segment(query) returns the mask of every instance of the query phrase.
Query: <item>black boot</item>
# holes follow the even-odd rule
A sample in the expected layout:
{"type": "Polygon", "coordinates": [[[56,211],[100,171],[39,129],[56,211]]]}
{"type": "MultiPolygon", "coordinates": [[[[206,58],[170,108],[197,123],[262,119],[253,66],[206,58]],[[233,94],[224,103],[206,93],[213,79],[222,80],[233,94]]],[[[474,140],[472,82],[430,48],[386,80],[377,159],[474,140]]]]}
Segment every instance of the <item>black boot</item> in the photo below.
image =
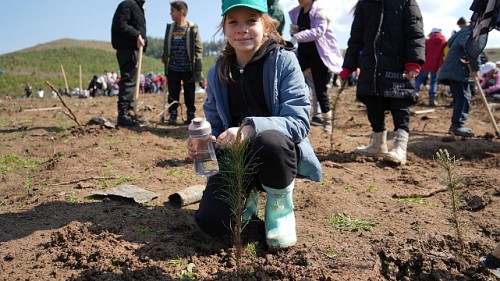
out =
{"type": "Polygon", "coordinates": [[[195,116],[194,112],[188,112],[187,115],[187,121],[186,119],[185,124],[190,124],[193,118],[194,120],[195,116]]]}
{"type": "Polygon", "coordinates": [[[171,110],[170,113],[170,115],[168,123],[170,125],[176,125],[177,123],[177,110],[171,110]]]}
{"type": "Polygon", "coordinates": [[[117,125],[119,126],[130,127],[135,127],[140,125],[139,122],[138,122],[134,120],[128,116],[119,116],[117,121],[117,125]]]}
{"type": "Polygon", "coordinates": [[[127,115],[128,111],[128,106],[120,105],[118,105],[118,115],[117,124],[118,126],[129,127],[134,127],[139,126],[139,123],[127,115]]]}

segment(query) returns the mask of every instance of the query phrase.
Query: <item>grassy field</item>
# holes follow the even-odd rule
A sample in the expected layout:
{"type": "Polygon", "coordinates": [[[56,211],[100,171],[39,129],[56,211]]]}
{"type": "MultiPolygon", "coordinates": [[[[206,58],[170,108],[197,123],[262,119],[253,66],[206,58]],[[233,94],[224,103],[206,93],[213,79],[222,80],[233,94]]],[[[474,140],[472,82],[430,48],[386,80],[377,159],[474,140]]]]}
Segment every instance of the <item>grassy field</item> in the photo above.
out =
{"type": "MultiPolygon", "coordinates": [[[[0,56],[0,70],[4,72],[0,77],[0,97],[6,96],[17,97],[22,97],[25,83],[30,83],[35,91],[41,87],[47,94],[51,90],[44,84],[47,80],[57,87],[64,88],[65,84],[62,71],[64,69],[70,90],[80,85],[80,65],[82,69],[82,87],[86,88],[93,75],[102,73],[106,70],[111,71],[117,71],[118,67],[115,56],[115,52],[109,42],[66,39],[62,39],[0,56]]],[[[164,68],[159,58],[151,57],[146,53],[143,60],[142,73],[162,72],[164,68]]],[[[486,52],[490,61],[500,61],[500,49],[487,49],[486,52]]],[[[214,61],[214,57],[204,57],[204,77],[214,61]]],[[[155,39],[154,46],[162,43],[155,39]]],[[[154,55],[158,56],[158,50],[154,55]]]]}
{"type": "MultiPolygon", "coordinates": [[[[4,72],[0,77],[0,96],[10,95],[12,97],[18,97],[22,96],[25,83],[30,83],[35,91],[41,87],[46,93],[50,91],[49,87],[45,85],[45,80],[57,87],[64,88],[65,84],[62,69],[64,69],[70,90],[80,85],[80,65],[82,69],[82,84],[85,89],[94,74],[102,74],[105,70],[110,71],[118,71],[118,67],[114,51],[109,42],[93,41],[86,41],[67,39],[63,39],[35,46],[30,48],[0,56],[0,70],[4,72]]],[[[163,63],[157,58],[150,57],[146,53],[143,58],[142,73],[156,72],[155,73],[164,71],[163,63]]],[[[204,68],[205,75],[213,61],[213,57],[208,57],[204,59],[204,68]]]]}

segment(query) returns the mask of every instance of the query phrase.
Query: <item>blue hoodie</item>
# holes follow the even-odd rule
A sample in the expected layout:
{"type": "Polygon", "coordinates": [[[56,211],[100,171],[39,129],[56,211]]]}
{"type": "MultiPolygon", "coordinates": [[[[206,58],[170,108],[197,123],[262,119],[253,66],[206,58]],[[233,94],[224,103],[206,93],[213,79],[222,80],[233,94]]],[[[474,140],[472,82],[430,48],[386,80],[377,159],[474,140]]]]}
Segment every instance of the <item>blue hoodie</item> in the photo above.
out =
{"type": "MultiPolygon", "coordinates": [[[[322,176],[321,165],[315,154],[307,136],[310,130],[309,119],[310,104],[309,99],[309,92],[295,54],[280,48],[269,52],[265,58],[263,73],[264,94],[267,107],[272,116],[268,117],[248,117],[242,122],[253,124],[257,135],[264,131],[271,130],[278,130],[293,141],[300,152],[300,158],[298,164],[298,173],[314,181],[320,181],[322,176]]],[[[229,128],[232,123],[228,94],[228,85],[220,80],[217,71],[220,63],[216,63],[208,72],[208,78],[207,97],[203,107],[207,121],[212,125],[212,134],[216,137],[229,128]]]]}

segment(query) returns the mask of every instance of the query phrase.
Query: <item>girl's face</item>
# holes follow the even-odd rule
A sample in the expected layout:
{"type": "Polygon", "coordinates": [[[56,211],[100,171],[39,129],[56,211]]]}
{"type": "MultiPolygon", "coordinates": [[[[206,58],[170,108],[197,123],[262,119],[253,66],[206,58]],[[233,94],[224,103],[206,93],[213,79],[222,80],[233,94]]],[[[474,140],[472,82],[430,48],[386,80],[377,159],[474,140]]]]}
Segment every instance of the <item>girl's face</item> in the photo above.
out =
{"type": "Polygon", "coordinates": [[[252,56],[261,47],[264,37],[265,29],[261,18],[261,14],[257,11],[246,7],[237,7],[232,9],[226,13],[224,23],[224,34],[226,35],[228,42],[235,50],[237,56],[241,55],[252,56]]]}

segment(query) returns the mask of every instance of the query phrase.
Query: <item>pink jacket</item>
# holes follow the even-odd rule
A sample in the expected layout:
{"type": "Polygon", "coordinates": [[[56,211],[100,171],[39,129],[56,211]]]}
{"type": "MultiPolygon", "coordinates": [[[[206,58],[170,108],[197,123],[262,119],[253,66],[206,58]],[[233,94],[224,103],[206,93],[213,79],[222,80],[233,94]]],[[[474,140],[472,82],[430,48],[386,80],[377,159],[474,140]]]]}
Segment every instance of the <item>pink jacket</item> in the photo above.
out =
{"type": "Polygon", "coordinates": [[[490,94],[495,92],[500,91],[500,72],[499,74],[497,69],[492,75],[486,75],[482,77],[481,88],[484,89],[484,93],[486,94],[490,94]]]}

